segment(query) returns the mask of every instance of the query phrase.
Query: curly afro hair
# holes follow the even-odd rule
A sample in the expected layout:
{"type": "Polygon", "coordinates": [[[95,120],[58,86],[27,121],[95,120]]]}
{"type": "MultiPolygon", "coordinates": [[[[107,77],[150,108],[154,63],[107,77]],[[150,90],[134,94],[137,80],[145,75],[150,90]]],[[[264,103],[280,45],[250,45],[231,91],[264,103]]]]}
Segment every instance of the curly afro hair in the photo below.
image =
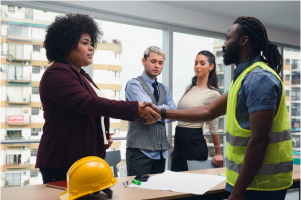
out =
{"type": "Polygon", "coordinates": [[[88,33],[91,38],[92,47],[96,47],[98,40],[98,35],[100,34],[97,23],[93,19],[87,15],[75,14],[68,14],[64,16],[58,16],[52,24],[48,27],[46,31],[46,35],[44,43],[44,48],[46,49],[46,53],[47,59],[51,62],[63,60],[66,55],[68,55],[71,50],[76,48],[82,33],[88,33]]]}

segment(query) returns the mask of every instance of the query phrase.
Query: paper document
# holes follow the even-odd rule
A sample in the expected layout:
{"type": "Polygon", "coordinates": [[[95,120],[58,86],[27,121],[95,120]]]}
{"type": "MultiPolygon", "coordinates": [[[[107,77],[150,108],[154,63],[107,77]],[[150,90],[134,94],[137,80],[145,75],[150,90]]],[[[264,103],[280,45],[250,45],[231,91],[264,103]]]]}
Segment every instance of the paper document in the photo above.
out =
{"type": "Polygon", "coordinates": [[[142,182],[142,185],[130,184],[129,187],[130,187],[159,190],[166,190],[170,191],[188,193],[202,195],[226,179],[227,178],[223,176],[213,175],[199,174],[191,173],[175,172],[169,171],[165,171],[164,173],[150,177],[147,182],[142,182]]]}

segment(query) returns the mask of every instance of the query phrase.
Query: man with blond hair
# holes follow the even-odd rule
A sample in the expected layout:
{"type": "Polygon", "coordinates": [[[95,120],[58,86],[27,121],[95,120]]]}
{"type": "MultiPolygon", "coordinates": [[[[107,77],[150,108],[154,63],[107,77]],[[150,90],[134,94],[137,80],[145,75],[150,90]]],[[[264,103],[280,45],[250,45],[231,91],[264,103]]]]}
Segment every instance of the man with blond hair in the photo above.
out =
{"type": "MultiPolygon", "coordinates": [[[[126,159],[128,176],[161,173],[165,171],[165,160],[168,156],[168,151],[171,147],[167,140],[165,124],[172,121],[170,120],[161,119],[157,123],[149,125],[143,125],[137,120],[134,122],[129,122],[129,127],[127,137],[127,142],[126,159]]],[[[129,81],[126,87],[126,99],[130,101],[148,102],[152,102],[157,108],[161,108],[163,113],[165,109],[176,109],[176,106],[172,98],[169,88],[161,83],[157,83],[157,76],[159,76],[163,68],[165,57],[165,52],[157,46],[149,46],[144,52],[144,56],[142,59],[142,64],[144,67],[144,71],[142,75],[129,81]]]]}

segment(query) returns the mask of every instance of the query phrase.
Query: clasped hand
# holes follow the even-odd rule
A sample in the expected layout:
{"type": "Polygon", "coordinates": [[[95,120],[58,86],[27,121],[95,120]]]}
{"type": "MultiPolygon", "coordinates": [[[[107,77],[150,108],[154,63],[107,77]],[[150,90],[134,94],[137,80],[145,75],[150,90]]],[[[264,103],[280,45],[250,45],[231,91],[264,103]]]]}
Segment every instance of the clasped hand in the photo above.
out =
{"type": "Polygon", "coordinates": [[[161,114],[161,109],[159,109],[154,105],[152,103],[146,102],[139,102],[138,107],[137,116],[138,121],[144,125],[147,124],[152,124],[157,122],[157,120],[161,119],[160,112],[161,114]]]}

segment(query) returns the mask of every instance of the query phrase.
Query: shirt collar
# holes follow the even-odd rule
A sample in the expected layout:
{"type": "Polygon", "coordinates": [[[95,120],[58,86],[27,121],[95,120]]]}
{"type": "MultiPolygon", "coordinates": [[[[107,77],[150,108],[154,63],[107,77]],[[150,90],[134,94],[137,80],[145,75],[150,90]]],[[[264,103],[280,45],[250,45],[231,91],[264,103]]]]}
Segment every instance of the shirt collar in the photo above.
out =
{"type": "Polygon", "coordinates": [[[259,54],[258,56],[252,57],[246,60],[237,66],[234,71],[233,84],[235,81],[240,75],[243,71],[253,64],[260,61],[263,61],[263,59],[259,54]]]}
{"type": "Polygon", "coordinates": [[[156,79],[156,80],[155,80],[150,77],[144,72],[143,71],[141,77],[143,78],[145,82],[150,84],[151,85],[156,81],[157,81],[157,77],[156,79]]]}

